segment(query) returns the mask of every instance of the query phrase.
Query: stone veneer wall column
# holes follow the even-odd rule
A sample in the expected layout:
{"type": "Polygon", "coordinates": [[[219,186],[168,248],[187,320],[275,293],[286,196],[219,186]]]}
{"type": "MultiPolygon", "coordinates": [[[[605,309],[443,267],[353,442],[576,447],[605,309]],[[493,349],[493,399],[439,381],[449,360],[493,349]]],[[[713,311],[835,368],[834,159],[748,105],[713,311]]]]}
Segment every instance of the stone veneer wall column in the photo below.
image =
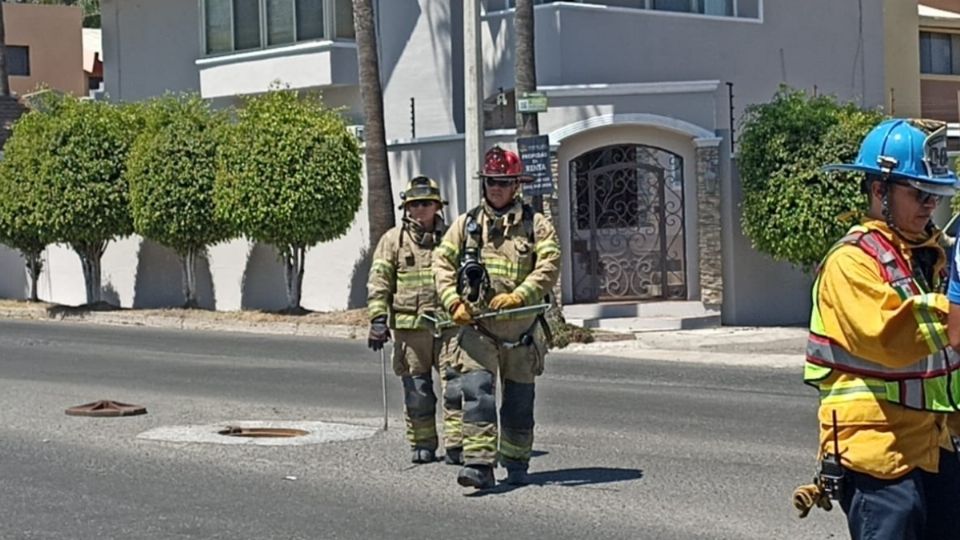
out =
{"type": "Polygon", "coordinates": [[[696,147],[696,161],[698,220],[697,229],[699,260],[699,275],[702,304],[719,309],[723,301],[722,255],[723,249],[721,237],[720,158],[719,139],[694,140],[696,147]]]}

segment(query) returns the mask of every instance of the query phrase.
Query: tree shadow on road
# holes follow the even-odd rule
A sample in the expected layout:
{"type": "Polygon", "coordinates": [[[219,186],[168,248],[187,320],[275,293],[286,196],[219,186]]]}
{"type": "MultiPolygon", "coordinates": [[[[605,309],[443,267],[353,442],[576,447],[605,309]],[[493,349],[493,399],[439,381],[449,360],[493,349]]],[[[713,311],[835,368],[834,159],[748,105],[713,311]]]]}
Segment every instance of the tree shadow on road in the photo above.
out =
{"type": "Polygon", "coordinates": [[[566,469],[529,473],[527,484],[518,486],[500,483],[495,488],[464,494],[469,497],[480,497],[505,493],[529,486],[584,487],[643,479],[643,471],[639,469],[631,469],[600,467],[566,469]]]}

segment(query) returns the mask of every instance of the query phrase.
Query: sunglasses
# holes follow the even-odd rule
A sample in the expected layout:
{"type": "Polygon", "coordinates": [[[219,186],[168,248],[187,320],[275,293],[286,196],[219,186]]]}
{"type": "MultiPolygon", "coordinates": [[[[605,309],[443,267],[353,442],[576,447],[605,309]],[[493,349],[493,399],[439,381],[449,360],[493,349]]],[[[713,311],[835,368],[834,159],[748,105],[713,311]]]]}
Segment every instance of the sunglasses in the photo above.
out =
{"type": "Polygon", "coordinates": [[[429,200],[415,200],[407,203],[407,206],[415,208],[427,207],[433,205],[435,201],[429,200]]]}
{"type": "Polygon", "coordinates": [[[484,180],[486,187],[491,188],[495,187],[506,188],[510,187],[516,184],[516,179],[501,179],[486,177],[484,180]]]}
{"type": "Polygon", "coordinates": [[[902,182],[894,182],[895,185],[909,189],[913,191],[917,201],[921,205],[926,205],[931,203],[938,204],[943,198],[943,196],[921,190],[908,183],[902,182]]]}

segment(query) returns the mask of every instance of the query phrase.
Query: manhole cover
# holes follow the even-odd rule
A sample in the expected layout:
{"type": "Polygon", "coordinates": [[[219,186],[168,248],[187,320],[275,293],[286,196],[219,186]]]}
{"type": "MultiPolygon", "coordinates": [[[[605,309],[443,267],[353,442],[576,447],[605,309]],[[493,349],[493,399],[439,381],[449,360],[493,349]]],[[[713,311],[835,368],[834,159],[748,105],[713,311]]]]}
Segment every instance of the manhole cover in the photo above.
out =
{"type": "Polygon", "coordinates": [[[303,430],[295,429],[257,427],[248,428],[233,426],[228,426],[227,428],[217,432],[221,435],[235,437],[270,438],[285,438],[305,436],[310,432],[303,430]]]}
{"type": "Polygon", "coordinates": [[[187,425],[161,426],[139,434],[139,439],[180,443],[203,443],[240,446],[296,446],[362,440],[375,436],[379,431],[377,427],[333,422],[311,421],[255,421],[233,420],[226,423],[199,425],[187,425]]]}
{"type": "Polygon", "coordinates": [[[142,406],[118,402],[110,400],[101,400],[69,408],[64,412],[68,415],[79,416],[112,417],[129,416],[146,414],[146,408],[142,406]]]}

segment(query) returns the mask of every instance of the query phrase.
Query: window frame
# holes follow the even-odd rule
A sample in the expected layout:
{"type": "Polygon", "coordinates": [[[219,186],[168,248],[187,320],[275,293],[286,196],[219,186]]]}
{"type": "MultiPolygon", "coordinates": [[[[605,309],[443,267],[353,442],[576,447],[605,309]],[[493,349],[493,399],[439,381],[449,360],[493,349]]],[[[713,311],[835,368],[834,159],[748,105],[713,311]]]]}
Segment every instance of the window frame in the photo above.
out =
{"type": "Polygon", "coordinates": [[[25,77],[31,77],[30,47],[27,45],[11,45],[9,44],[5,46],[7,61],[8,76],[25,77]],[[12,64],[10,52],[12,49],[22,50],[24,60],[25,72],[21,73],[13,73],[12,68],[12,64]]]}
{"type": "Polygon", "coordinates": [[[332,41],[355,42],[355,38],[337,37],[337,4],[336,0],[321,0],[323,13],[323,37],[300,40],[297,28],[298,14],[297,1],[293,0],[293,31],[294,41],[287,43],[269,44],[267,6],[267,0],[257,0],[259,18],[260,40],[259,47],[241,49],[237,49],[236,36],[234,0],[226,0],[229,8],[230,38],[231,50],[225,51],[210,52],[208,48],[207,15],[207,5],[211,0],[197,0],[199,8],[200,48],[202,58],[229,55],[253,51],[286,47],[310,41],[332,41]]]}
{"type": "MultiPolygon", "coordinates": [[[[655,0],[637,0],[637,6],[633,7],[615,5],[611,6],[600,0],[539,0],[535,2],[535,7],[554,3],[592,5],[614,9],[645,11],[656,13],[709,18],[732,19],[763,22],[763,6],[764,0],[750,0],[756,3],[756,16],[750,15],[740,15],[740,2],[745,0],[727,0],[730,4],[731,14],[727,15],[710,14],[705,12],[704,0],[688,0],[690,9],[682,11],[659,9],[654,8],[655,0]]],[[[486,15],[502,14],[512,12],[515,8],[515,0],[485,0],[484,5],[486,15]]]]}
{"type": "MultiPolygon", "coordinates": [[[[924,79],[935,79],[939,78],[953,80],[960,78],[960,54],[955,54],[960,48],[960,31],[953,31],[946,29],[927,30],[921,29],[918,36],[919,43],[920,65],[920,76],[924,79]],[[932,71],[924,71],[924,35],[925,36],[949,37],[949,57],[947,60],[949,64],[949,72],[943,73],[932,71]]],[[[927,55],[928,62],[932,67],[932,55],[927,55]]],[[[932,43],[929,37],[927,43],[932,43]]]]}

